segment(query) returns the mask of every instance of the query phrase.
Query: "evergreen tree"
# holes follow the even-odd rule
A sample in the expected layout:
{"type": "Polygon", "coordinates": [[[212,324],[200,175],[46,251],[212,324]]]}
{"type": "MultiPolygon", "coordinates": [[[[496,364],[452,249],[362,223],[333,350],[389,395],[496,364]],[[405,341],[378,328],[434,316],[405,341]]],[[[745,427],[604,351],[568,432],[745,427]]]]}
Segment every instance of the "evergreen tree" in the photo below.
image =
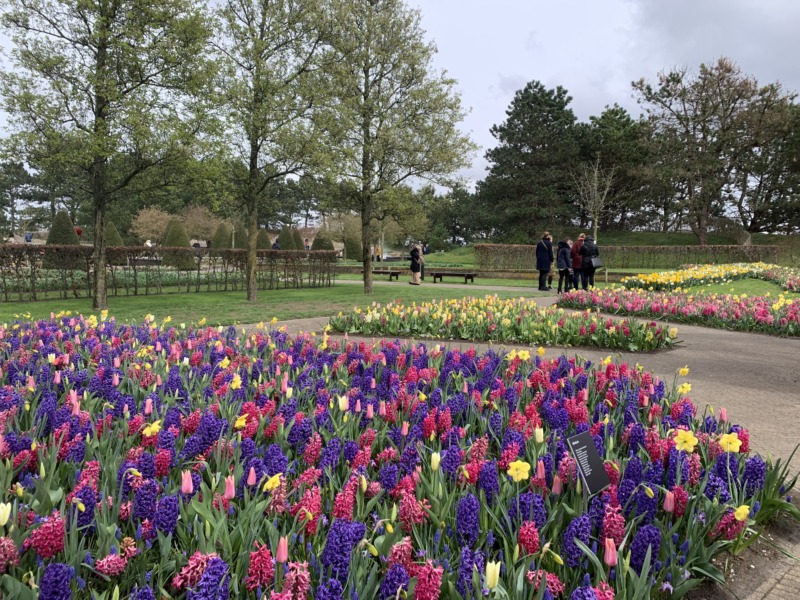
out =
{"type": "Polygon", "coordinates": [[[295,228],[292,228],[292,237],[294,245],[296,250],[304,250],[305,246],[304,241],[301,234],[299,230],[295,228]]]}
{"type": "Polygon", "coordinates": [[[232,230],[229,224],[222,222],[217,228],[211,241],[211,247],[214,249],[230,249],[232,245],[232,230]]]}
{"type": "MultiPolygon", "coordinates": [[[[181,222],[177,219],[172,219],[167,226],[162,244],[166,248],[191,248],[188,236],[181,222]]],[[[196,264],[194,259],[190,253],[164,251],[163,264],[181,270],[191,270],[195,268],[196,264]]]]}
{"type": "Polygon", "coordinates": [[[278,241],[281,250],[296,250],[295,243],[292,233],[291,229],[288,227],[283,227],[280,232],[278,237],[278,241]]]}
{"type": "Polygon", "coordinates": [[[333,242],[324,231],[320,231],[315,237],[311,245],[311,249],[314,251],[321,250],[334,250],[333,242]]]}
{"type": "MultiPolygon", "coordinates": [[[[108,221],[106,225],[105,234],[106,247],[124,247],[125,244],[118,230],[113,222],[108,221]]],[[[126,262],[125,256],[121,255],[115,255],[114,257],[108,259],[108,264],[119,266],[124,265],[126,262]]]]}
{"type": "Polygon", "coordinates": [[[267,249],[271,249],[271,240],[268,233],[266,229],[260,229],[258,233],[256,243],[256,247],[258,250],[267,249]]]}
{"type": "Polygon", "coordinates": [[[239,249],[248,249],[248,232],[246,228],[241,224],[237,224],[234,233],[234,238],[233,242],[234,248],[239,249]]]}
{"type": "MultiPolygon", "coordinates": [[[[46,240],[47,245],[69,245],[79,246],[80,242],[74,226],[67,212],[62,210],[55,215],[46,240]]],[[[76,255],[58,253],[51,251],[45,253],[44,267],[51,269],[61,268],[68,269],[76,269],[81,267],[82,260],[78,259],[76,255]]]]}

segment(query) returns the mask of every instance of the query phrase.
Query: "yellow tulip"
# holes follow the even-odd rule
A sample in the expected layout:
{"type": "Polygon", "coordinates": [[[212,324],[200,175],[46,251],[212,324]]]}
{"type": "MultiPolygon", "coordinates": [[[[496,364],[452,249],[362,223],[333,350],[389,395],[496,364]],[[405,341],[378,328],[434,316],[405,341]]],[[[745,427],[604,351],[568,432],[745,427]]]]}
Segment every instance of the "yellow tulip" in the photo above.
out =
{"type": "Polygon", "coordinates": [[[491,561],[486,564],[485,582],[486,586],[489,590],[493,590],[497,586],[499,579],[501,563],[500,561],[491,561]]]}
{"type": "Polygon", "coordinates": [[[0,503],[0,527],[5,526],[9,519],[11,513],[12,505],[9,503],[0,503]]]}
{"type": "Polygon", "coordinates": [[[433,452],[431,455],[431,469],[434,471],[438,470],[440,464],[441,456],[439,452],[433,452]]]}

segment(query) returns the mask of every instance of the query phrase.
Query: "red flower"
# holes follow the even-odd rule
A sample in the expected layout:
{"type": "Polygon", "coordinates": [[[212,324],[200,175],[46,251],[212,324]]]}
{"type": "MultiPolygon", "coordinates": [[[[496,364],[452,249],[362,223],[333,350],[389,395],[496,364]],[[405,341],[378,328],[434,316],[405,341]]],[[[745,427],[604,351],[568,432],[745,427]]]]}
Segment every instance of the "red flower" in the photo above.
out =
{"type": "Polygon", "coordinates": [[[248,590],[252,591],[259,587],[265,588],[271,584],[274,576],[274,567],[272,561],[272,556],[269,547],[266,545],[259,546],[258,542],[255,542],[256,551],[250,553],[250,562],[247,576],[245,580],[245,584],[248,590]]]}
{"type": "Polygon", "coordinates": [[[420,568],[417,577],[417,584],[415,590],[414,596],[416,600],[437,600],[440,596],[440,591],[443,572],[443,567],[434,567],[432,561],[428,560],[426,564],[420,568]]]}
{"type": "Polygon", "coordinates": [[[0,574],[5,573],[9,567],[16,567],[19,563],[19,557],[16,545],[12,539],[5,537],[0,537],[0,574]]]}
{"type": "Polygon", "coordinates": [[[97,561],[95,567],[98,572],[111,577],[115,577],[122,574],[124,572],[127,565],[127,559],[121,556],[115,554],[111,554],[97,561]]]}
{"type": "Polygon", "coordinates": [[[64,550],[65,536],[65,522],[56,510],[51,516],[46,518],[40,527],[31,534],[30,538],[31,544],[35,549],[40,558],[45,559],[51,558],[64,550]]]}
{"type": "Polygon", "coordinates": [[[527,554],[534,554],[539,551],[540,541],[540,537],[535,522],[531,521],[525,521],[521,526],[518,538],[519,545],[525,550],[527,554]]]}

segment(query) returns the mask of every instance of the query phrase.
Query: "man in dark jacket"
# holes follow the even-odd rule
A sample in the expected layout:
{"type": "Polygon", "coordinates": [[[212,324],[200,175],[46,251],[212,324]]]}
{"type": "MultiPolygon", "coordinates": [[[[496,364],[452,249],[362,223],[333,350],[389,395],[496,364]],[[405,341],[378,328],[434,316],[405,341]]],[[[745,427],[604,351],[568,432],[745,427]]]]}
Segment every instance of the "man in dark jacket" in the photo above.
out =
{"type": "Polygon", "coordinates": [[[547,278],[554,260],[553,248],[550,240],[550,236],[549,232],[544,232],[542,239],[537,243],[536,252],[536,268],[539,272],[539,291],[548,291],[553,288],[547,286],[547,278]]]}
{"type": "Polygon", "coordinates": [[[593,258],[599,257],[600,253],[593,237],[587,236],[580,250],[580,254],[582,259],[582,270],[584,274],[582,284],[583,289],[586,290],[590,287],[594,287],[595,284],[594,277],[596,269],[592,262],[593,258]]]}
{"type": "Polygon", "coordinates": [[[567,240],[562,240],[558,242],[558,246],[556,264],[559,274],[558,288],[557,293],[562,294],[562,286],[564,292],[570,291],[571,285],[571,277],[569,272],[571,267],[570,247],[567,240]]]}

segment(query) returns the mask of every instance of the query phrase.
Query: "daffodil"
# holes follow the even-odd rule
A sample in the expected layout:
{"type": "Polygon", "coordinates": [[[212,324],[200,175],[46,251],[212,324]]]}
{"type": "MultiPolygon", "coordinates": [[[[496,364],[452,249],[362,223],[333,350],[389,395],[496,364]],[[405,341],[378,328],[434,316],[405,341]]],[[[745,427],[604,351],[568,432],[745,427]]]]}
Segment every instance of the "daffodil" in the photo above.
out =
{"type": "Polygon", "coordinates": [[[735,432],[722,435],[719,441],[720,445],[724,452],[738,453],[743,442],[738,438],[738,434],[735,432]]]}
{"type": "Polygon", "coordinates": [[[237,418],[234,425],[234,429],[237,430],[244,429],[242,428],[246,427],[247,421],[247,415],[241,415],[241,416],[237,418]]]}
{"type": "Polygon", "coordinates": [[[156,435],[160,432],[161,428],[161,420],[158,420],[145,427],[142,431],[142,435],[145,437],[151,437],[156,435]]]}
{"type": "Polygon", "coordinates": [[[736,520],[741,522],[747,520],[749,516],[750,512],[750,506],[746,505],[740,505],[735,511],[734,515],[736,520]]]}
{"type": "Polygon", "coordinates": [[[237,374],[235,374],[229,386],[231,390],[235,390],[240,389],[242,385],[242,381],[240,376],[237,374]]]}
{"type": "Polygon", "coordinates": [[[683,377],[689,374],[689,369],[688,365],[684,367],[680,369],[679,368],[678,374],[683,377]]]}
{"type": "Polygon", "coordinates": [[[278,473],[268,479],[265,483],[263,487],[264,492],[273,490],[279,486],[281,481],[282,473],[278,473]]]}
{"type": "Polygon", "coordinates": [[[695,447],[698,443],[698,440],[692,431],[680,429],[676,431],[675,444],[676,450],[692,453],[695,447]]]}
{"type": "Polygon", "coordinates": [[[509,464],[507,474],[516,482],[528,480],[530,476],[531,465],[526,462],[517,460],[509,464]]]}

